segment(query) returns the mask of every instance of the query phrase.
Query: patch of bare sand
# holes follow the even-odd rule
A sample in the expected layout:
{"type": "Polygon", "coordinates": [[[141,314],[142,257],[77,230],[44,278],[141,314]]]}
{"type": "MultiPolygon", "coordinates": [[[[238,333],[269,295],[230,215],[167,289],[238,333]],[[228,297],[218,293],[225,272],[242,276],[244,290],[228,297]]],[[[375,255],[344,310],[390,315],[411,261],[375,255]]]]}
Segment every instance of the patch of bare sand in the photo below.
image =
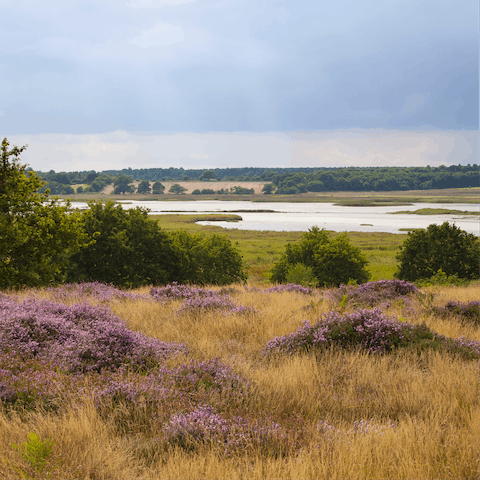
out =
{"type": "MultiPolygon", "coordinates": [[[[165,187],[165,192],[166,194],[172,185],[177,184],[187,189],[184,193],[190,194],[195,190],[211,189],[217,191],[222,189],[229,190],[235,186],[239,186],[248,189],[254,189],[254,194],[261,194],[263,186],[268,182],[246,182],[224,181],[213,182],[201,181],[163,181],[162,183],[165,187]]],[[[107,185],[101,193],[110,194],[114,191],[113,185],[107,185]]],[[[131,183],[137,188],[140,182],[138,180],[131,183]]],[[[154,181],[150,181],[150,186],[153,186],[154,181]]]]}

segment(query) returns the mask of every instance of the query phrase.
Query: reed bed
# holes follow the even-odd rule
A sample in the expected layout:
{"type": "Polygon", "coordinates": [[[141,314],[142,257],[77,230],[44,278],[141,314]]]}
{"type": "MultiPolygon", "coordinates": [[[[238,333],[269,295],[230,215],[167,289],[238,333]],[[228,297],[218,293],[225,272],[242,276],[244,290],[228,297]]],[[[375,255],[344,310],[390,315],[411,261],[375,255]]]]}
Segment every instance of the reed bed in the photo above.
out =
{"type": "Polygon", "coordinates": [[[99,283],[0,293],[0,329],[0,478],[127,479],[480,479],[480,321],[460,313],[440,310],[453,300],[472,307],[479,297],[479,283],[464,287],[407,288],[392,281],[361,290],[311,289],[291,285],[273,288],[269,285],[194,288],[177,286],[123,292],[99,283]],[[56,311],[52,304],[63,304],[56,317],[38,317],[37,354],[30,357],[7,323],[14,317],[31,325],[36,311],[56,311]],[[33,431],[41,442],[53,442],[44,464],[28,462],[20,455],[33,431]],[[104,332],[104,316],[116,326],[111,335],[119,344],[101,336],[89,337],[90,349],[82,342],[89,328],[104,332]],[[68,354],[49,340],[55,327],[68,337],[68,354]],[[59,315],[76,324],[64,332],[59,315]],[[372,324],[384,329],[383,340],[374,334],[372,324]],[[125,346],[130,341],[136,342],[134,357],[125,346]]]}

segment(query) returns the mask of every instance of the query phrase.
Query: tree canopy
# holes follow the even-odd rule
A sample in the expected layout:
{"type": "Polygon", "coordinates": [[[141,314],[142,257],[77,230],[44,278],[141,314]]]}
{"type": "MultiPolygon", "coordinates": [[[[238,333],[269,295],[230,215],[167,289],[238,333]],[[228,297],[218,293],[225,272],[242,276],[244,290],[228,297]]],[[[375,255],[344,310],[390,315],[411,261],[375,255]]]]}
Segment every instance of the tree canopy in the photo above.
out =
{"type": "Polygon", "coordinates": [[[410,232],[405,240],[397,257],[399,261],[399,269],[395,274],[396,278],[412,281],[431,278],[441,269],[448,276],[456,276],[467,279],[476,279],[480,277],[479,265],[480,259],[480,240],[474,235],[466,232],[455,225],[445,222],[441,225],[432,224],[425,230],[410,232]]]}
{"type": "Polygon", "coordinates": [[[43,193],[38,192],[44,183],[33,171],[27,171],[27,167],[19,162],[19,156],[27,146],[9,148],[9,143],[6,138],[2,141],[1,150],[0,177],[0,288],[16,288],[24,286],[39,286],[62,280],[64,270],[70,255],[86,244],[87,238],[83,231],[80,215],[75,212],[69,212],[70,203],[60,205],[55,198],[50,198],[48,190],[43,193]]]}
{"type": "Polygon", "coordinates": [[[147,284],[162,284],[174,279],[177,257],[173,249],[168,234],[161,229],[156,222],[148,218],[148,210],[139,208],[124,210],[121,205],[115,206],[112,201],[105,204],[98,202],[89,202],[89,209],[84,211],[82,215],[85,230],[92,243],[72,256],[68,270],[68,281],[78,281],[95,280],[116,285],[134,287],[147,284]]]}
{"type": "Polygon", "coordinates": [[[305,272],[309,275],[313,274],[315,278],[315,283],[321,286],[327,286],[345,284],[351,281],[362,282],[368,281],[370,275],[366,267],[368,262],[360,250],[350,243],[346,234],[330,239],[326,230],[313,227],[304,234],[299,242],[295,244],[288,243],[284,253],[279,262],[275,263],[270,272],[271,282],[286,283],[288,276],[298,269],[298,265],[306,266],[305,272]]]}

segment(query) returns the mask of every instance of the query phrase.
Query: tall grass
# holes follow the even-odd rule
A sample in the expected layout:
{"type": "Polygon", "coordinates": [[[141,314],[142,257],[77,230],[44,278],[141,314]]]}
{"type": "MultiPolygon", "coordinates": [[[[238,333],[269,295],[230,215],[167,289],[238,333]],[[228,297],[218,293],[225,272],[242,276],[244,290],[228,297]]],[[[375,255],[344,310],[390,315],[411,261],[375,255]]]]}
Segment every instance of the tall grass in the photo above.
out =
{"type": "MultiPolygon", "coordinates": [[[[30,431],[54,442],[49,465],[56,466],[50,478],[79,479],[226,479],[314,478],[323,479],[478,479],[480,475],[480,390],[478,361],[453,350],[400,348],[386,354],[373,354],[358,347],[341,348],[337,345],[301,353],[264,355],[262,350],[272,338],[293,333],[307,320],[313,323],[330,311],[352,313],[359,305],[340,301],[323,289],[306,294],[286,289],[268,292],[264,286],[245,287],[213,288],[220,296],[228,295],[231,303],[254,308],[239,314],[222,310],[180,311],[183,299],[153,300],[147,287],[131,292],[140,296],[96,295],[93,290],[59,295],[58,289],[29,290],[6,293],[17,300],[40,298],[73,303],[82,301],[107,307],[133,330],[162,341],[186,344],[188,350],[165,360],[152,375],[162,381],[162,401],[152,402],[147,389],[133,401],[126,395],[98,396],[102,386],[143,384],[151,373],[128,370],[75,376],[59,370],[57,380],[68,379],[63,395],[55,399],[55,409],[36,401],[24,408],[4,399],[0,411],[0,457],[0,479],[15,478],[11,465],[22,467],[22,460],[11,445],[25,442],[30,431]],[[208,415],[201,405],[210,405],[214,413],[208,415]]],[[[480,341],[479,325],[454,316],[439,316],[431,306],[442,307],[450,300],[467,302],[478,299],[478,284],[467,287],[429,287],[400,301],[378,304],[381,311],[411,325],[424,325],[442,336],[480,341]]],[[[0,370],[0,386],[6,382],[6,370],[0,370]]]]}

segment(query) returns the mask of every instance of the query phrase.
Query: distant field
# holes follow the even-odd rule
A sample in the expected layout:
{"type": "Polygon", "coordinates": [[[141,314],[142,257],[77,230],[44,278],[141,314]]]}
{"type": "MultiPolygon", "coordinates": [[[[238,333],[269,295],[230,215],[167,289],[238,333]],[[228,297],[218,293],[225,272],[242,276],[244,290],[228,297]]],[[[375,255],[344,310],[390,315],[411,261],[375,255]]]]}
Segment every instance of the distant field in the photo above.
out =
{"type": "Polygon", "coordinates": [[[383,204],[392,205],[402,205],[410,203],[467,203],[478,204],[480,199],[480,188],[400,191],[384,192],[312,192],[295,195],[266,195],[260,193],[265,183],[261,182],[162,182],[166,187],[166,191],[175,183],[180,184],[190,192],[197,188],[201,190],[205,188],[216,190],[238,186],[245,188],[254,188],[257,194],[241,195],[232,194],[222,195],[217,194],[205,195],[176,194],[150,195],[131,194],[121,195],[110,195],[111,187],[102,193],[67,195],[72,201],[109,200],[170,201],[187,201],[210,200],[268,202],[300,202],[313,203],[317,202],[332,203],[337,203],[342,205],[379,206],[383,204]]]}

